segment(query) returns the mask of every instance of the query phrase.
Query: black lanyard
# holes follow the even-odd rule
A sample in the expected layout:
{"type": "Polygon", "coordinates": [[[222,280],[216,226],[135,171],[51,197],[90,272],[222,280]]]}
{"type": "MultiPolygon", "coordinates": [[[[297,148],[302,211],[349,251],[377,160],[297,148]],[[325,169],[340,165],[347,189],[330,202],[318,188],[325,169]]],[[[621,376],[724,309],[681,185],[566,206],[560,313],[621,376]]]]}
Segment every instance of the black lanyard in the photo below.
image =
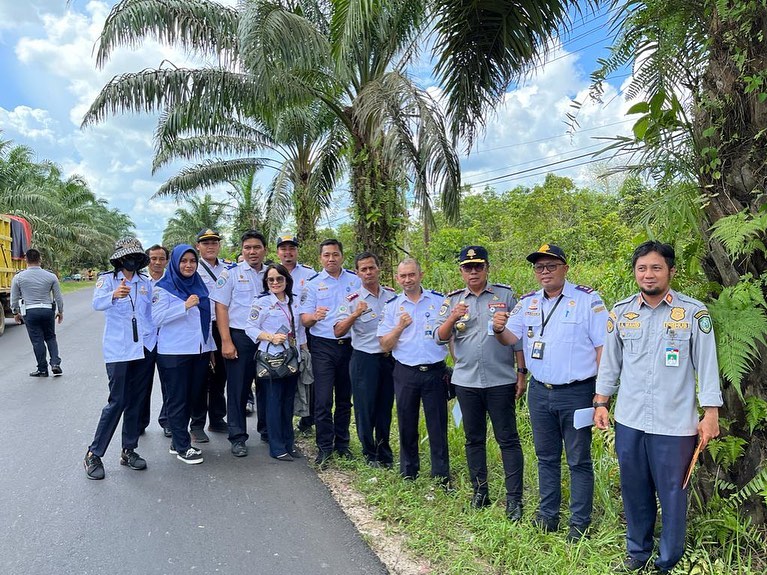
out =
{"type": "MultiPolygon", "coordinates": [[[[133,299],[129,292],[128,296],[132,309],[132,333],[134,342],[139,342],[138,331],[137,320],[135,314],[135,305],[133,299]]],[[[137,288],[137,300],[138,298],[138,286],[137,288]]],[[[132,285],[131,290],[132,292],[132,285]]]]}
{"type": "Polygon", "coordinates": [[[563,298],[563,294],[560,294],[553,307],[547,320],[545,316],[543,308],[543,305],[541,305],[541,310],[542,324],[541,328],[540,337],[543,337],[545,328],[548,322],[549,322],[560,302],[563,298]]]}

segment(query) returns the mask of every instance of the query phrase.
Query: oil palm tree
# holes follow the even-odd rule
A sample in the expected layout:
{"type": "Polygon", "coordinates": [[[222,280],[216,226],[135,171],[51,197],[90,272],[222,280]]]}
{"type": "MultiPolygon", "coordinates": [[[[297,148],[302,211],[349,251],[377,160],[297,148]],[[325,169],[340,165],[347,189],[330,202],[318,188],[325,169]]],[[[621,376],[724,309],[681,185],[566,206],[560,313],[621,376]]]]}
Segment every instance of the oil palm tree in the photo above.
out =
{"type": "Polygon", "coordinates": [[[221,229],[228,206],[223,203],[214,201],[210,194],[205,194],[203,198],[190,197],[187,201],[187,207],[179,207],[168,221],[162,237],[163,245],[169,249],[181,243],[193,243],[193,239],[200,230],[209,228],[216,230],[221,229]]]}

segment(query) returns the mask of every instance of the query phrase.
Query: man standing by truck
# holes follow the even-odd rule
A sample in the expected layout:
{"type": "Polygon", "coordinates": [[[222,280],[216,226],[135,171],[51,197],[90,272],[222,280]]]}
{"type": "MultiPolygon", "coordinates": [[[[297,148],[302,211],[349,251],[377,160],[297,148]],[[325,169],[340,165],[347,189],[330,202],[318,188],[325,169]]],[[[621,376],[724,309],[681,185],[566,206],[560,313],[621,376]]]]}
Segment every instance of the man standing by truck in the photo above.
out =
{"type": "Polygon", "coordinates": [[[51,371],[55,377],[62,374],[55,331],[55,320],[63,322],[63,299],[58,280],[54,274],[42,269],[40,251],[30,248],[26,253],[27,269],[19,273],[13,278],[11,288],[11,307],[16,323],[25,324],[37,361],[37,370],[28,374],[32,377],[49,377],[46,347],[50,360],[51,371]]]}

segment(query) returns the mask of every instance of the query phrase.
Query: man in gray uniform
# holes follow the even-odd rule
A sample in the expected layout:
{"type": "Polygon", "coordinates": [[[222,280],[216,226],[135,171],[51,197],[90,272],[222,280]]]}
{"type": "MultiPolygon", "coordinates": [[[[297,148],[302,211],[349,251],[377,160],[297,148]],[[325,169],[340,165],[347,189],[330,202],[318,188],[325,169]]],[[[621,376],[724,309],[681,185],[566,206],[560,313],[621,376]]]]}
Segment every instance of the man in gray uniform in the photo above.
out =
{"type": "Polygon", "coordinates": [[[505,477],[507,518],[518,522],[522,515],[523,457],[515,416],[515,402],[525,393],[527,372],[521,342],[517,342],[512,351],[495,339],[492,327],[494,313],[509,311],[516,306],[517,300],[509,286],[488,283],[489,260],[487,250],[481,246],[467,246],[460,253],[459,264],[465,288],[449,293],[441,307],[436,324],[435,339],[441,346],[452,342],[455,364],[452,380],[463,416],[466,456],[474,493],[470,505],[477,509],[490,506],[486,454],[487,430],[487,415],[491,419],[495,437],[500,447],[505,477]]]}
{"type": "Polygon", "coordinates": [[[644,570],[653,552],[653,536],[657,513],[656,494],[662,510],[662,527],[656,568],[663,573],[668,573],[681,558],[685,549],[687,489],[682,486],[697,443],[703,448],[709,440],[719,435],[718,407],[722,405],[714,334],[710,314],[703,303],[670,289],[670,282],[675,273],[675,253],[670,245],[648,240],[634,251],[632,266],[640,292],[615,304],[608,320],[606,339],[596,385],[594,422],[599,429],[607,429],[609,398],[617,392],[615,446],[620,468],[622,497],[627,525],[627,558],[624,565],[629,570],[644,570]],[[698,405],[704,410],[704,417],[699,421],[698,405]]]}
{"type": "Polygon", "coordinates": [[[60,376],[62,372],[55,331],[55,319],[60,324],[63,320],[63,299],[58,279],[54,274],[42,269],[40,252],[35,249],[29,249],[26,254],[28,268],[14,276],[11,287],[11,308],[17,324],[25,323],[37,362],[37,370],[28,374],[33,377],[49,377],[46,349],[50,359],[51,370],[54,376],[60,376]]]}

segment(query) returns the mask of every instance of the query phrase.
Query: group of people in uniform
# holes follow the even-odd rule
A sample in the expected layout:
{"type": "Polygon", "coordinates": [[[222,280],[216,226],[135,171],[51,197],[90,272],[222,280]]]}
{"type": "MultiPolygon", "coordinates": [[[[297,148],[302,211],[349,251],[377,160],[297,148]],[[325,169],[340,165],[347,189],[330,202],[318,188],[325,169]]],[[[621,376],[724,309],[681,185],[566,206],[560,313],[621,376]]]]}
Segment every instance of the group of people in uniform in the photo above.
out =
{"type": "Polygon", "coordinates": [[[655,241],[645,242],[634,251],[632,266],[640,292],[617,303],[609,313],[597,290],[569,282],[567,254],[555,244],[545,244],[526,257],[541,288],[518,298],[509,286],[490,282],[490,258],[484,246],[465,246],[457,260],[464,286],[445,295],[422,287],[424,274],[418,261],[409,257],[398,264],[395,277],[400,293],[380,283],[381,263],[376,253],[362,252],[354,258],[355,271],[343,269],[343,245],[333,238],[319,244],[320,273],[297,262],[298,239],[284,235],[275,242],[280,263],[265,264],[266,239],[253,229],[241,236],[243,261],[229,266],[218,258],[221,236],[211,229],[198,233],[196,246],[180,245],[165,255],[168,267],[156,278],[141,274],[157,245],[144,252],[135,237],[118,241],[112,260],[114,270],[98,277],[92,307],[105,313],[104,351],[110,392],[84,463],[89,479],[104,478],[103,455],[123,415],[121,465],[144,470],[147,464],[136,452],[156,363],[164,397],[160,423],[171,438],[170,452],[186,463],[202,463],[202,451],[192,444],[208,441],[203,424],[209,418],[209,431],[227,432],[234,457],[248,456],[248,397],[254,380],[258,432],[275,459],[289,462],[300,456],[294,445],[293,411],[300,373],[277,379],[256,373],[256,350],[299,349],[300,372],[313,375],[311,413],[299,421],[298,431],[316,426],[316,465],[322,468],[333,458],[350,458],[351,409],[364,460],[372,467],[394,467],[390,430],[395,402],[399,435],[399,472],[404,479],[415,479],[421,471],[419,417],[423,408],[430,449],[430,475],[443,486],[449,487],[448,400],[456,396],[462,418],[467,464],[473,490],[470,506],[478,510],[492,505],[487,466],[487,423],[489,417],[503,464],[506,517],[515,523],[523,517],[523,453],[516,421],[516,403],[526,393],[538,470],[540,501],[531,522],[546,533],[559,529],[562,498],[561,460],[563,449],[570,475],[568,540],[575,543],[587,535],[592,519],[594,488],[590,422],[606,430],[610,400],[617,393],[615,412],[616,442],[627,528],[627,570],[643,570],[651,561],[658,497],[664,518],[656,566],[662,573],[671,569],[684,553],[687,489],[682,486],[695,449],[718,435],[718,408],[722,403],[711,318],[703,304],[669,287],[676,270],[673,247],[655,241]],[[706,413],[699,421],[698,406],[706,413]]]}

